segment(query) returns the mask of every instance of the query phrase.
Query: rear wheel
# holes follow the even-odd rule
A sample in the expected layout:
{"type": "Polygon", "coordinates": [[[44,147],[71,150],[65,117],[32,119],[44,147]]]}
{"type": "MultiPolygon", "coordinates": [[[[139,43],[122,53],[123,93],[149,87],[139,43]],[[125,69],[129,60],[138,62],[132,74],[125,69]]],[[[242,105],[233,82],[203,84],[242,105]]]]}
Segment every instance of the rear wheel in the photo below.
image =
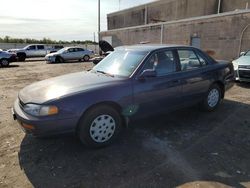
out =
{"type": "Polygon", "coordinates": [[[108,145],[114,141],[117,137],[121,131],[122,127],[122,119],[119,113],[113,108],[109,106],[105,105],[101,105],[93,108],[88,111],[80,121],[78,127],[77,133],[79,138],[83,144],[89,147],[95,148],[102,147],[108,145]]]}
{"type": "Polygon", "coordinates": [[[10,66],[9,65],[9,61],[7,59],[4,59],[0,60],[0,62],[1,66],[6,67],[10,66]]]}
{"type": "Polygon", "coordinates": [[[88,62],[90,58],[90,56],[86,55],[83,57],[84,62],[88,62]]]}
{"type": "Polygon", "coordinates": [[[221,88],[216,84],[213,84],[209,89],[207,93],[205,98],[204,99],[202,104],[202,108],[207,111],[211,111],[215,110],[218,106],[221,100],[222,92],[221,88]]]}

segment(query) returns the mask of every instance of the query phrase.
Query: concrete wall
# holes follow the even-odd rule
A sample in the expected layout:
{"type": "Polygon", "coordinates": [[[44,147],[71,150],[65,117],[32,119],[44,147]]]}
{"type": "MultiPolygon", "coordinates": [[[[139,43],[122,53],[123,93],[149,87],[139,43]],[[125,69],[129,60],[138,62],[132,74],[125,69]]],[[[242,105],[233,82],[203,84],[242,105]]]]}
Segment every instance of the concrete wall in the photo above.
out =
{"type": "Polygon", "coordinates": [[[233,10],[242,9],[246,9],[247,4],[248,2],[248,8],[250,8],[250,0],[222,0],[222,6],[221,8],[222,12],[235,11],[233,10]]]}
{"type": "MultiPolygon", "coordinates": [[[[214,52],[213,56],[217,59],[225,59],[230,60],[238,56],[239,50],[243,51],[250,48],[250,25],[249,28],[245,28],[250,22],[250,11],[239,11],[241,12],[226,13],[218,15],[208,16],[201,18],[183,20],[172,22],[167,22],[163,23],[163,34],[162,38],[164,43],[173,44],[181,44],[190,45],[191,41],[191,37],[200,37],[201,41],[201,49],[214,52]],[[240,46],[241,35],[244,28],[246,29],[242,36],[242,40],[241,47],[240,46]]],[[[114,46],[135,44],[144,41],[149,41],[152,43],[161,43],[161,24],[154,24],[151,26],[145,26],[130,28],[113,30],[104,32],[101,33],[101,36],[112,36],[112,42],[114,46]]]]}
{"type": "MultiPolygon", "coordinates": [[[[11,49],[15,49],[22,48],[30,44],[20,43],[0,43],[0,49],[4,49],[6,50],[11,49]]],[[[82,47],[86,49],[92,50],[96,53],[99,53],[99,46],[97,45],[84,45],[68,44],[67,45],[63,44],[65,45],[61,45],[65,47],[70,46],[78,46],[82,47]]],[[[45,46],[50,47],[54,44],[49,44],[45,46]]],[[[57,45],[59,44],[55,44],[53,45],[57,45]]]]}
{"type": "Polygon", "coordinates": [[[162,0],[158,1],[144,5],[121,11],[113,13],[107,15],[108,23],[108,30],[127,27],[147,24],[149,23],[153,23],[165,21],[177,20],[185,18],[195,17],[213,14],[217,13],[218,4],[218,0],[162,0]]]}
{"type": "MultiPolygon", "coordinates": [[[[107,15],[108,25],[108,30],[128,27],[142,25],[150,23],[162,22],[177,20],[187,18],[216,14],[218,10],[219,0],[162,0],[135,7],[117,12],[113,13],[107,15]]],[[[241,9],[246,9],[246,7],[250,8],[250,0],[221,0],[221,6],[220,10],[222,13],[225,12],[233,11],[241,9]]]]}

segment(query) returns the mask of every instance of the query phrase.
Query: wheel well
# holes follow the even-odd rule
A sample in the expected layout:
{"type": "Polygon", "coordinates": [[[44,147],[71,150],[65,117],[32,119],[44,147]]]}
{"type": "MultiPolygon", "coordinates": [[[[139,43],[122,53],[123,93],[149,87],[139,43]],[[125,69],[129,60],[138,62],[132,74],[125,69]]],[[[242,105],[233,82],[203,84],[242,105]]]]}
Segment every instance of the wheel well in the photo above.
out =
{"type": "Polygon", "coordinates": [[[76,129],[76,133],[77,132],[79,125],[79,123],[83,117],[84,117],[87,112],[94,108],[98,106],[104,105],[109,106],[115,109],[120,115],[122,119],[123,123],[123,125],[126,125],[126,120],[124,116],[122,114],[122,107],[118,104],[114,102],[110,101],[106,101],[98,103],[92,105],[83,113],[78,121],[76,129]]]}
{"type": "Polygon", "coordinates": [[[57,54],[56,59],[62,59],[62,61],[64,61],[64,57],[63,59],[59,54],[58,56],[57,54]]]}
{"type": "Polygon", "coordinates": [[[26,58],[26,53],[22,52],[20,52],[16,54],[18,55],[16,56],[24,55],[26,58]]]}
{"type": "Polygon", "coordinates": [[[221,97],[223,100],[225,92],[225,88],[224,84],[220,81],[215,81],[217,82],[212,83],[217,85],[221,88],[222,94],[221,92],[221,97]]]}

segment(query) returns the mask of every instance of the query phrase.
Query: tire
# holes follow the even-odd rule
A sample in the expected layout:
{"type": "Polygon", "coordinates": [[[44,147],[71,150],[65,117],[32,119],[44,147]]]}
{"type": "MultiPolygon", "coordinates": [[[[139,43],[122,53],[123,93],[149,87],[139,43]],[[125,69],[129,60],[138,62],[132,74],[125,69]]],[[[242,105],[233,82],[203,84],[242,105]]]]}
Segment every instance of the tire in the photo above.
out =
{"type": "Polygon", "coordinates": [[[55,60],[56,63],[63,63],[64,61],[62,57],[58,56],[57,56],[55,60]]]}
{"type": "Polygon", "coordinates": [[[86,146],[92,148],[98,148],[106,146],[112,143],[117,137],[121,131],[122,129],[122,119],[119,113],[113,108],[109,106],[105,105],[100,105],[90,109],[83,117],[79,122],[77,132],[77,134],[81,142],[86,146]]]}
{"type": "Polygon", "coordinates": [[[18,58],[18,60],[22,62],[25,61],[26,57],[26,54],[22,53],[21,54],[17,54],[18,58]]]}
{"type": "Polygon", "coordinates": [[[90,56],[86,55],[83,57],[84,62],[88,62],[90,58],[90,56]]]}
{"type": "Polygon", "coordinates": [[[209,89],[202,103],[202,109],[206,111],[214,111],[219,105],[221,101],[222,91],[220,87],[216,84],[213,84],[209,89]]]}
{"type": "Polygon", "coordinates": [[[9,62],[8,59],[2,59],[1,61],[0,59],[0,63],[2,67],[8,67],[9,66],[9,62]]]}

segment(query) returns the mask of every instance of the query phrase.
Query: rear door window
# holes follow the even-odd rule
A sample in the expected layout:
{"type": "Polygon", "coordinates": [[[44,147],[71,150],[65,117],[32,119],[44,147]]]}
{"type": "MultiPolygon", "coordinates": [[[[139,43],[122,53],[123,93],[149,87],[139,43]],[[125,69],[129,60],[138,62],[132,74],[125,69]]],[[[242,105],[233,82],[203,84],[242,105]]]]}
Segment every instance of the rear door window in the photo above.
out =
{"type": "Polygon", "coordinates": [[[43,45],[39,45],[37,46],[38,50],[43,50],[44,48],[44,46],[43,45]]]}
{"type": "Polygon", "coordinates": [[[177,50],[178,52],[179,57],[181,66],[181,70],[184,71],[192,70],[197,69],[201,67],[201,64],[200,59],[205,62],[202,63],[206,64],[205,60],[202,58],[200,57],[199,59],[193,50],[188,50],[184,49],[186,50],[177,50]]]}

